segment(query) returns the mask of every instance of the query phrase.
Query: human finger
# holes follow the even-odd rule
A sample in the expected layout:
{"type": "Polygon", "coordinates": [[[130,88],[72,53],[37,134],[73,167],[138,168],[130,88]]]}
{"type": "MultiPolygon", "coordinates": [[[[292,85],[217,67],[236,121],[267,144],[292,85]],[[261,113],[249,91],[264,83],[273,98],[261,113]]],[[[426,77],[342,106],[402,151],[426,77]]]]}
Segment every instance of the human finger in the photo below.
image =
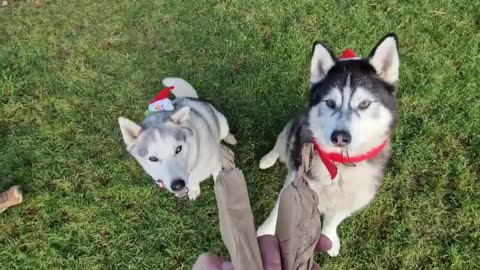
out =
{"type": "Polygon", "coordinates": [[[271,235],[265,235],[258,237],[258,241],[261,255],[264,268],[264,270],[281,270],[281,260],[279,244],[278,240],[275,236],[271,235]]]}
{"type": "Polygon", "coordinates": [[[226,262],[220,257],[213,255],[205,254],[201,254],[197,259],[197,260],[192,268],[192,270],[233,270],[233,266],[230,262],[226,262]]]}
{"type": "Polygon", "coordinates": [[[325,252],[331,249],[332,245],[332,244],[329,238],[323,234],[322,234],[315,248],[316,251],[325,252]]]}

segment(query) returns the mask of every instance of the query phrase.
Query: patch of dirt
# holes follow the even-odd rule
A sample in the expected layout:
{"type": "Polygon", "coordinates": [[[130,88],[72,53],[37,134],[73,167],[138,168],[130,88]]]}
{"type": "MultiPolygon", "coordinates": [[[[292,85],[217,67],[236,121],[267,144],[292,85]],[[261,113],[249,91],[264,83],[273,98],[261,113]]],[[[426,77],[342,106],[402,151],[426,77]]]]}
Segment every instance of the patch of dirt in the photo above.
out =
{"type": "Polygon", "coordinates": [[[106,41],[102,42],[101,46],[100,44],[101,49],[106,50],[110,50],[113,46],[113,44],[109,41],[106,41]]]}
{"type": "Polygon", "coordinates": [[[73,51],[73,50],[67,47],[64,47],[60,49],[58,54],[60,59],[64,59],[63,60],[68,58],[72,55],[73,51]]]}
{"type": "Polygon", "coordinates": [[[33,0],[32,2],[32,6],[35,8],[42,8],[46,7],[47,4],[46,1],[42,0],[33,0]]]}
{"type": "Polygon", "coordinates": [[[73,31],[76,33],[81,31],[85,28],[85,24],[82,22],[78,22],[80,23],[75,24],[73,28],[73,31]]]}

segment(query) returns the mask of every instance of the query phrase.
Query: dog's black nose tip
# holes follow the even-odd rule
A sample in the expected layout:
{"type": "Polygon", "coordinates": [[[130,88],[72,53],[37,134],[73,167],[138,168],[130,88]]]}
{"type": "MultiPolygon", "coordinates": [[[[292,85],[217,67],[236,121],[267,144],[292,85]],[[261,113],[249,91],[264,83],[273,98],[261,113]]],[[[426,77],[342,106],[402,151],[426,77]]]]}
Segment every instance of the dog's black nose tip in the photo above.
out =
{"type": "Polygon", "coordinates": [[[178,179],[174,180],[171,184],[171,189],[174,191],[180,191],[184,189],[185,187],[185,181],[181,179],[178,179]]]}
{"type": "Polygon", "coordinates": [[[332,143],[336,145],[337,146],[347,146],[351,141],[351,135],[348,131],[342,130],[336,130],[332,133],[331,138],[332,143]]]}

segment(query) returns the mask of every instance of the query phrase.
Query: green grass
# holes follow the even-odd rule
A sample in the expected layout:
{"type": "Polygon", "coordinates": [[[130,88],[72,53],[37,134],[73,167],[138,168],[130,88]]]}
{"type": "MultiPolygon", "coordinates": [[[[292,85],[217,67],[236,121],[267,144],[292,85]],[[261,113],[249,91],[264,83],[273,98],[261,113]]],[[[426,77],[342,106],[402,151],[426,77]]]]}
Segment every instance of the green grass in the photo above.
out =
{"type": "Polygon", "coordinates": [[[285,169],[278,165],[267,171],[257,169],[258,160],[273,144],[276,136],[290,117],[305,107],[308,87],[308,66],[311,44],[316,40],[327,41],[337,53],[347,47],[355,48],[361,55],[367,55],[375,43],[387,32],[396,32],[400,40],[402,65],[399,95],[402,117],[394,138],[394,155],[378,197],[371,207],[341,225],[342,251],[338,259],[319,254],[318,259],[326,269],[480,269],[480,84],[480,1],[385,1],[378,3],[343,1],[122,1],[9,1],[9,6],[0,8],[0,177],[0,191],[19,183],[25,188],[25,203],[0,215],[0,269],[190,269],[197,255],[207,251],[226,255],[219,233],[212,181],[202,184],[202,196],[194,203],[181,201],[157,188],[125,150],[116,119],[121,115],[141,122],[146,103],[161,89],[160,80],[166,76],[180,76],[191,82],[203,97],[210,98],[225,111],[240,143],[235,150],[247,178],[253,210],[258,224],[266,217],[283,182],[285,169]]]}

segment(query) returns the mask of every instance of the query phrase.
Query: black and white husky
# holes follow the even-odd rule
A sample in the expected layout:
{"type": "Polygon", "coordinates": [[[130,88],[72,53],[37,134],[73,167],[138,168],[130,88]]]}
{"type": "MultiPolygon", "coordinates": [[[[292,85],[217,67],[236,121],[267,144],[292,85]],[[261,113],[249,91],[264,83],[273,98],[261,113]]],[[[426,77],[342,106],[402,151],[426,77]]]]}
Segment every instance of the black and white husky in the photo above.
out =
{"type": "Polygon", "coordinates": [[[118,119],[123,138],[129,152],[153,179],[155,183],[180,197],[187,197],[191,200],[195,200],[200,194],[200,182],[211,176],[216,178],[221,169],[222,160],[220,144],[222,139],[228,143],[235,144],[236,140],[229,132],[229,127],[226,117],[210,103],[198,98],[197,92],[189,83],[179,78],[167,78],[162,81],[167,86],[174,86],[173,94],[177,97],[173,102],[173,110],[156,112],[146,118],[141,125],[122,117],[118,119]]]}
{"type": "MultiPolygon", "coordinates": [[[[289,172],[286,185],[292,180],[300,164],[301,150],[304,143],[314,143],[318,154],[314,158],[310,184],[319,196],[319,210],[323,217],[322,231],[332,242],[332,248],[328,253],[332,256],[338,256],[340,248],[340,241],[337,234],[337,226],[345,219],[357,211],[365,207],[373,200],[384,175],[384,171],[391,153],[391,145],[390,138],[397,122],[398,116],[396,93],[396,84],[399,78],[399,54],[397,38],[394,34],[389,34],[380,41],[367,58],[359,58],[337,59],[327,47],[320,43],[314,43],[310,77],[311,87],[308,108],[306,112],[290,121],[278,137],[274,148],[260,160],[260,168],[264,169],[270,167],[279,159],[287,165],[289,172]]],[[[258,230],[257,235],[275,234],[278,206],[278,202],[268,218],[258,230]]]]}

